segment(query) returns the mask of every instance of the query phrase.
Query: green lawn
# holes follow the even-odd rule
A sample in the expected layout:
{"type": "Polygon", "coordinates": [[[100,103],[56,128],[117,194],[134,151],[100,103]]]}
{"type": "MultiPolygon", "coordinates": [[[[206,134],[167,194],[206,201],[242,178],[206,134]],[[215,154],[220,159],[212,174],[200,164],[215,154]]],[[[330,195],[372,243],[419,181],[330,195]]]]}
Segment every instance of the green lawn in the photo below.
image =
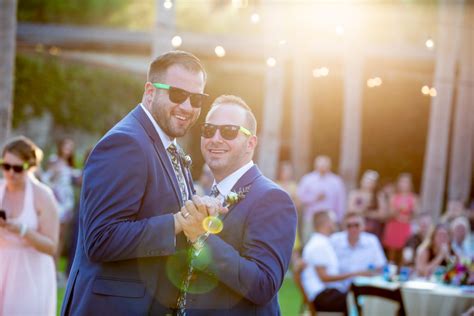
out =
{"type": "MultiPolygon", "coordinates": [[[[286,278],[281,289],[279,293],[279,300],[282,312],[282,316],[294,316],[298,315],[298,313],[301,301],[301,298],[297,288],[291,278],[286,278]]],[[[58,292],[57,315],[61,314],[60,313],[61,307],[65,291],[66,290],[62,288],[58,288],[58,292]]],[[[58,267],[64,271],[64,260],[61,260],[58,267]]]]}

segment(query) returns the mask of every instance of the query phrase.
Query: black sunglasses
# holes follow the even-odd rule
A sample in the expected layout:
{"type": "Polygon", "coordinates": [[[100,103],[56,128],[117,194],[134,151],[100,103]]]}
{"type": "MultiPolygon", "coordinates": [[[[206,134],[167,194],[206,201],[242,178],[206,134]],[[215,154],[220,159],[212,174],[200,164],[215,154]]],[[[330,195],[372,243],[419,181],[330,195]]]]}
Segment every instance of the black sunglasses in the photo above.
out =
{"type": "Polygon", "coordinates": [[[240,130],[244,135],[248,136],[252,136],[252,133],[247,129],[241,126],[235,125],[216,125],[208,123],[201,124],[201,136],[205,138],[212,138],[215,134],[218,129],[220,134],[224,139],[229,140],[234,140],[237,136],[240,130]]]}
{"type": "Polygon", "coordinates": [[[348,228],[359,228],[361,226],[360,223],[347,223],[346,226],[348,228]]]}
{"type": "Polygon", "coordinates": [[[181,104],[190,98],[190,102],[192,107],[197,108],[201,108],[206,99],[210,96],[208,94],[194,93],[175,87],[166,84],[158,83],[153,83],[153,86],[158,89],[168,90],[168,93],[170,101],[177,104],[181,104]]]}
{"type": "Polygon", "coordinates": [[[8,172],[11,168],[14,172],[18,173],[20,173],[22,172],[28,168],[28,166],[24,164],[22,165],[14,165],[2,162],[1,165],[3,169],[4,170],[8,172]]]}

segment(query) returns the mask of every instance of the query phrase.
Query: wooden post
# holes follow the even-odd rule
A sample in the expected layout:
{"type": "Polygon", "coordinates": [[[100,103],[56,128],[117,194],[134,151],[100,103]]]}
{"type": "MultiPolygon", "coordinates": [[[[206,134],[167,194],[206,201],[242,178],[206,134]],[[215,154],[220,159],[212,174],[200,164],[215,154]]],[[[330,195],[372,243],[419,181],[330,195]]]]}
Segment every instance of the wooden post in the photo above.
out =
{"type": "Polygon", "coordinates": [[[348,191],[352,189],[356,186],[360,165],[361,128],[361,119],[363,88],[363,62],[362,57],[353,52],[345,57],[344,83],[344,99],[341,146],[341,151],[339,167],[339,173],[344,181],[348,191]]]}
{"type": "Polygon", "coordinates": [[[435,75],[433,85],[437,92],[437,96],[432,98],[427,145],[425,153],[423,178],[422,182],[421,203],[422,209],[431,212],[434,219],[438,218],[442,210],[446,176],[447,162],[448,142],[454,85],[456,63],[460,44],[461,30],[463,15],[463,4],[454,4],[447,0],[442,0],[439,5],[438,28],[438,36],[435,75]]]}
{"type": "Polygon", "coordinates": [[[156,0],[156,16],[155,27],[153,31],[153,40],[152,59],[164,53],[173,49],[171,42],[176,30],[176,1],[156,0]],[[169,9],[165,6],[170,4],[172,5],[169,9]]]}
{"type": "Polygon", "coordinates": [[[2,146],[9,136],[11,128],[12,113],[13,105],[14,78],[16,38],[16,20],[17,0],[0,0],[0,146],[2,146]]]}
{"type": "Polygon", "coordinates": [[[473,21],[467,18],[472,12],[472,7],[467,7],[465,13],[462,47],[460,58],[459,77],[456,102],[456,107],[453,130],[449,180],[449,188],[448,195],[449,199],[459,200],[464,203],[468,202],[470,190],[472,170],[474,162],[473,160],[474,124],[474,88],[473,90],[474,79],[473,50],[474,40],[473,21]]]}
{"type": "Polygon", "coordinates": [[[277,60],[277,64],[273,67],[267,67],[265,81],[265,92],[263,110],[263,120],[259,140],[259,152],[258,156],[259,162],[259,166],[264,174],[271,179],[276,179],[281,143],[281,126],[283,110],[284,73],[284,69],[283,60],[277,60]]]}
{"type": "Polygon", "coordinates": [[[292,92],[292,134],[291,141],[292,145],[291,152],[291,158],[295,171],[295,176],[298,179],[310,170],[311,162],[314,157],[311,157],[311,144],[312,138],[309,131],[311,131],[311,124],[313,113],[310,102],[310,68],[306,62],[307,58],[301,53],[301,49],[295,48],[293,57],[292,92]]]}

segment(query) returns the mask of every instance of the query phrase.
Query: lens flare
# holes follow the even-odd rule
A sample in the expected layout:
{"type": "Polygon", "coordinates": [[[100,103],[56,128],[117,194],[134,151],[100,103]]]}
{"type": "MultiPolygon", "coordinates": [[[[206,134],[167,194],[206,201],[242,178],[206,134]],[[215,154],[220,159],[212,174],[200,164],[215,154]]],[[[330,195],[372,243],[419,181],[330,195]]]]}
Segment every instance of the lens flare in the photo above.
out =
{"type": "Polygon", "coordinates": [[[205,231],[210,233],[213,234],[217,234],[221,232],[224,226],[222,220],[215,216],[208,216],[203,220],[202,224],[205,231]]]}

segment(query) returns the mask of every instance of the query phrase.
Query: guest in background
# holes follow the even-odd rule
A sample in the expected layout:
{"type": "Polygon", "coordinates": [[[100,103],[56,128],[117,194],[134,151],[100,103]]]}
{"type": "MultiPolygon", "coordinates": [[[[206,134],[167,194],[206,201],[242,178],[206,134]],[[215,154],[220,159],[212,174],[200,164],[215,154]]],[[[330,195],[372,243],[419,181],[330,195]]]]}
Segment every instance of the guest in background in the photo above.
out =
{"type": "Polygon", "coordinates": [[[415,262],[415,256],[416,250],[423,241],[427,238],[429,234],[432,229],[432,219],[430,213],[426,212],[422,212],[424,213],[420,213],[416,221],[416,229],[417,227],[416,233],[412,234],[405,244],[402,255],[402,264],[404,265],[413,266],[415,262]]]}
{"type": "Polygon", "coordinates": [[[307,264],[301,275],[302,284],[305,292],[309,300],[311,300],[318,311],[333,311],[342,312],[347,316],[347,307],[346,300],[347,292],[341,290],[336,282],[350,278],[359,275],[366,275],[366,272],[357,272],[341,273],[337,256],[330,242],[329,237],[335,228],[334,216],[326,210],[315,213],[313,223],[315,232],[312,234],[310,239],[303,249],[303,260],[307,264]]]}
{"type": "Polygon", "coordinates": [[[376,171],[370,170],[366,170],[361,179],[360,188],[353,190],[349,193],[348,204],[348,210],[360,213],[365,217],[365,229],[366,231],[375,235],[380,239],[381,239],[383,231],[383,222],[385,218],[385,214],[388,207],[382,192],[378,194],[376,192],[377,183],[379,175],[376,171]]]}
{"type": "Polygon", "coordinates": [[[302,234],[304,243],[308,238],[312,231],[312,219],[315,213],[324,210],[329,210],[335,212],[337,224],[341,222],[344,216],[346,209],[346,193],[344,184],[341,178],[337,175],[331,172],[331,159],[327,156],[317,156],[314,162],[314,171],[303,176],[298,186],[297,195],[303,209],[303,230],[302,234]]]}
{"type": "Polygon", "coordinates": [[[42,151],[29,139],[25,137],[18,137],[8,142],[3,149],[0,164],[2,168],[4,179],[0,179],[0,207],[6,214],[6,220],[0,217],[0,315],[44,315],[51,316],[56,315],[56,284],[55,267],[53,257],[57,251],[59,227],[58,212],[58,206],[51,189],[37,180],[33,174],[35,167],[39,165],[42,157],[42,151]]]}
{"type": "MultiPolygon", "coordinates": [[[[349,212],[345,214],[344,225],[344,231],[338,232],[331,235],[330,240],[338,259],[340,272],[344,274],[356,273],[362,271],[375,274],[381,272],[383,267],[387,262],[386,258],[379,240],[375,235],[364,231],[364,218],[360,213],[354,212],[349,212]]],[[[340,288],[348,291],[352,279],[348,279],[340,282],[340,288]]]]}
{"type": "Polygon", "coordinates": [[[201,174],[197,182],[194,183],[195,191],[196,189],[196,194],[200,196],[208,195],[211,193],[211,189],[214,181],[214,177],[208,165],[207,164],[203,164],[201,174]]]}
{"type": "MultiPolygon", "coordinates": [[[[73,183],[73,178],[75,174],[74,167],[74,143],[72,139],[68,138],[62,138],[57,143],[57,154],[53,155],[49,158],[47,170],[43,175],[42,179],[52,190],[58,202],[59,208],[60,232],[58,248],[58,252],[56,256],[56,263],[58,264],[59,258],[63,255],[68,255],[69,227],[73,216],[73,212],[75,204],[75,197],[73,183]]],[[[60,287],[64,287],[68,277],[62,273],[58,272],[58,283],[60,287]]]]}
{"type": "Polygon", "coordinates": [[[294,250],[300,249],[298,253],[302,252],[301,251],[301,241],[302,221],[302,217],[301,208],[298,197],[297,193],[297,189],[298,185],[295,179],[293,166],[290,161],[281,161],[278,168],[278,173],[276,182],[279,186],[289,194],[294,203],[298,213],[298,222],[297,231],[294,250]]]}
{"type": "Polygon", "coordinates": [[[417,252],[415,266],[416,271],[419,276],[429,277],[439,266],[446,267],[451,262],[455,261],[456,257],[450,246],[451,245],[449,233],[449,226],[443,222],[435,226],[427,239],[418,247],[417,252]]]}
{"type": "Polygon", "coordinates": [[[390,203],[389,221],[385,227],[383,239],[383,244],[387,250],[389,260],[397,264],[401,264],[401,256],[403,248],[411,234],[411,221],[414,216],[417,209],[418,199],[415,193],[413,193],[413,187],[411,175],[406,173],[404,173],[399,176],[397,183],[397,192],[392,197],[390,203]]]}
{"type": "Polygon", "coordinates": [[[450,225],[452,240],[451,246],[455,254],[460,258],[467,258],[472,260],[474,254],[472,250],[471,238],[471,232],[469,222],[466,217],[461,217],[456,218],[452,221],[450,225]]]}
{"type": "Polygon", "coordinates": [[[447,204],[447,208],[445,213],[443,215],[440,220],[442,222],[450,222],[454,219],[461,216],[466,216],[467,212],[462,202],[458,200],[449,200],[447,204]]]}

